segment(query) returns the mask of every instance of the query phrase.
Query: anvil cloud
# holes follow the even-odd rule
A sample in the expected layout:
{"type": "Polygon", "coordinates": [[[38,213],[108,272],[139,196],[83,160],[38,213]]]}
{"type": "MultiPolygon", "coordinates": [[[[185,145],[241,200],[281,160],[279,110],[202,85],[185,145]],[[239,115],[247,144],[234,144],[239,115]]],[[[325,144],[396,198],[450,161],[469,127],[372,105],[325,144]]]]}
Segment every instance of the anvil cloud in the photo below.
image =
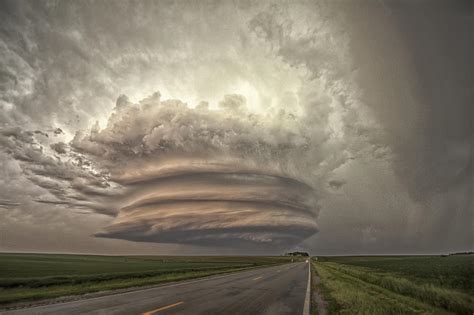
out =
{"type": "Polygon", "coordinates": [[[0,181],[1,250],[57,251],[125,253],[251,253],[276,253],[293,248],[329,254],[433,252],[472,249],[472,93],[469,67],[474,50],[470,35],[472,27],[472,7],[462,1],[415,3],[389,1],[367,2],[298,1],[284,2],[182,1],[178,2],[8,1],[0,2],[0,158],[2,170],[0,181]]]}

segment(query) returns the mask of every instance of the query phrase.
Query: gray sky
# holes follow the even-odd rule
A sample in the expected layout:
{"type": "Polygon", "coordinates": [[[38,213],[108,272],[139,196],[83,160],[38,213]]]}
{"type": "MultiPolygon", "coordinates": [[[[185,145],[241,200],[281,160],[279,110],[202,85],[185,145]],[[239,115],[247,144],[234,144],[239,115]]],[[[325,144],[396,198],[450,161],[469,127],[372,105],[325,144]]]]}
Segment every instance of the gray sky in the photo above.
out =
{"type": "Polygon", "coordinates": [[[274,2],[226,1],[1,1],[0,20],[0,218],[0,251],[84,252],[118,254],[202,254],[281,253],[290,249],[307,250],[314,254],[434,253],[473,250],[472,152],[473,138],[472,88],[474,7],[470,1],[303,1],[274,2]]]}

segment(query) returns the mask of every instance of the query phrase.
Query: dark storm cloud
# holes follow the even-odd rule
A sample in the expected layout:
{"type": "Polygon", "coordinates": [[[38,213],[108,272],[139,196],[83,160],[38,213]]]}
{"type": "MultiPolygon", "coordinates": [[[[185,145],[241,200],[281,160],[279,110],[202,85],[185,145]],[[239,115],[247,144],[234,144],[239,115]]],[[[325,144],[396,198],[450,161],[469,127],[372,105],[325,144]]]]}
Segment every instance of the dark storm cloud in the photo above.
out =
{"type": "Polygon", "coordinates": [[[9,200],[0,200],[0,207],[3,208],[15,208],[19,206],[20,204],[21,203],[11,201],[9,200]]]}
{"type": "Polygon", "coordinates": [[[51,144],[50,147],[59,154],[63,154],[67,152],[67,144],[66,144],[63,142],[59,142],[57,143],[51,144]]]}
{"type": "MultiPolygon", "coordinates": [[[[363,9],[356,4],[337,4],[337,9],[346,14],[348,32],[351,38],[354,64],[358,65],[359,85],[365,92],[361,100],[370,106],[373,112],[386,131],[382,141],[391,149],[394,172],[415,205],[415,209],[406,214],[411,222],[419,222],[419,231],[408,230],[418,241],[417,248],[426,252],[452,248],[472,248],[472,182],[473,96],[471,67],[474,50],[473,33],[474,19],[472,2],[466,1],[418,1],[414,3],[407,1],[383,1],[378,4],[363,2],[363,9]],[[453,230],[449,233],[439,233],[448,226],[453,230]]],[[[413,246],[398,244],[399,251],[413,246]]]]}
{"type": "Polygon", "coordinates": [[[331,188],[339,189],[340,188],[346,184],[346,181],[344,180],[330,180],[328,183],[331,188]]]}

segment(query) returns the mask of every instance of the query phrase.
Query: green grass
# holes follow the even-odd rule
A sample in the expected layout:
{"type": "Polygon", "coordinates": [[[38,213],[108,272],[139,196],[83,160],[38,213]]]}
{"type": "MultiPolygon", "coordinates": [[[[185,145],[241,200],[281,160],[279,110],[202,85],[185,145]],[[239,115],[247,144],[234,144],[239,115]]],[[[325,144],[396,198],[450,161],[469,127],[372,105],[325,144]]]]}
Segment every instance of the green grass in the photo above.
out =
{"type": "Polygon", "coordinates": [[[474,274],[474,255],[451,255],[446,257],[436,256],[371,256],[349,257],[330,257],[322,258],[323,261],[327,261],[354,266],[364,267],[381,271],[394,273],[404,277],[410,278],[413,281],[421,284],[428,283],[438,286],[447,287],[465,292],[474,296],[474,277],[470,276],[474,274]]]}
{"type": "Polygon", "coordinates": [[[210,256],[206,257],[160,256],[110,256],[76,255],[28,254],[0,254],[0,304],[57,297],[131,287],[155,284],[171,281],[188,279],[217,274],[242,270],[254,267],[290,262],[290,258],[282,257],[228,257],[210,256]]]}
{"type": "Polygon", "coordinates": [[[316,270],[322,280],[321,287],[325,300],[329,302],[329,314],[359,313],[374,314],[441,314],[445,313],[458,314],[472,314],[474,307],[474,300],[472,296],[472,255],[457,255],[448,257],[424,256],[348,257],[321,257],[314,264],[316,270]]]}

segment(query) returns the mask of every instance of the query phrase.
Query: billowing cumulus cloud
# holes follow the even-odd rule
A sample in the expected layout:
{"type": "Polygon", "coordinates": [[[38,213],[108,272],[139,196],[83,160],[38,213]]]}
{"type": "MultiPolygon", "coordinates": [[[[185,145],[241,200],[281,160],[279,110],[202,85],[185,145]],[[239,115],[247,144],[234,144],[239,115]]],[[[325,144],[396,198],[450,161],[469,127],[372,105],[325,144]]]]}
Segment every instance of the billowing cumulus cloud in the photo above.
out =
{"type": "Polygon", "coordinates": [[[470,104],[472,99],[465,65],[473,45],[453,38],[467,38],[470,20],[463,15],[463,4],[438,4],[429,10],[414,10],[409,5],[383,2],[355,6],[351,3],[302,1],[288,3],[204,2],[157,3],[144,1],[115,3],[35,1],[3,1],[0,13],[0,158],[3,166],[0,190],[1,227],[6,236],[0,249],[29,250],[38,241],[37,250],[82,251],[88,243],[93,251],[140,253],[151,248],[169,253],[235,250],[242,252],[260,249],[274,254],[294,246],[324,253],[397,252],[436,251],[472,248],[472,204],[469,184],[472,177],[472,126],[470,104]],[[52,242],[59,232],[72,246],[52,242]],[[423,37],[403,28],[407,25],[424,33],[423,37]],[[38,234],[39,221],[47,232],[38,234]],[[145,243],[171,244],[151,247],[145,243]],[[446,36],[458,31],[459,37],[446,36]]]}

